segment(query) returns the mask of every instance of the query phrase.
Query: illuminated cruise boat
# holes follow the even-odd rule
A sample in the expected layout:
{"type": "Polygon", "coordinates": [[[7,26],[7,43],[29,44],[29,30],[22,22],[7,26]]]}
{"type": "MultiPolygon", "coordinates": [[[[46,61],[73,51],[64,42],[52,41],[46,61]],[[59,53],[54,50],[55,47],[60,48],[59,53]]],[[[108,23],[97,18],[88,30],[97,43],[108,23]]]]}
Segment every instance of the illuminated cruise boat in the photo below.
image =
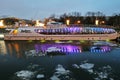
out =
{"type": "Polygon", "coordinates": [[[116,32],[114,29],[106,28],[92,27],[65,27],[61,28],[55,28],[41,29],[34,29],[35,32],[41,34],[48,34],[48,35],[52,34],[56,35],[54,34],[111,34],[116,32]]]}
{"type": "Polygon", "coordinates": [[[60,25],[55,25],[55,26],[39,27],[20,27],[16,29],[12,30],[10,34],[6,34],[4,39],[7,40],[107,40],[116,39],[117,37],[117,33],[114,29],[108,28],[96,27],[86,27],[74,26],[70,27],[72,26],[60,25]]]}

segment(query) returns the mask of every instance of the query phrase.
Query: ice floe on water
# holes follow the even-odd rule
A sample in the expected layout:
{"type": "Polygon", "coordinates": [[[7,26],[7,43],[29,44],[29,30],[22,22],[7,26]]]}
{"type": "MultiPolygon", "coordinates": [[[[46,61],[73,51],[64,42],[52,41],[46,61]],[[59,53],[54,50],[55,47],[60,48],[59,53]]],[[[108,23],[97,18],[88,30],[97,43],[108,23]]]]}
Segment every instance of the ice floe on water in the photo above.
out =
{"type": "Polygon", "coordinates": [[[42,67],[41,69],[41,66],[37,64],[30,64],[27,68],[26,66],[27,69],[26,70],[22,70],[15,73],[15,76],[12,77],[15,77],[15,80],[17,79],[18,80],[34,80],[43,79],[41,80],[45,79],[45,77],[44,72],[42,67]]]}
{"type": "Polygon", "coordinates": [[[43,69],[39,66],[41,65],[35,64],[29,64],[31,65],[27,66],[27,69],[33,71],[38,71],[43,69]]]}
{"type": "Polygon", "coordinates": [[[61,80],[55,75],[54,75],[49,79],[52,80],[61,80]]]}
{"type": "Polygon", "coordinates": [[[98,69],[100,70],[96,70],[96,75],[98,76],[94,79],[97,80],[97,79],[101,80],[105,79],[114,80],[112,77],[112,70],[111,66],[107,65],[108,66],[104,66],[100,68],[98,69]]]}
{"type": "Polygon", "coordinates": [[[65,69],[62,65],[58,64],[56,70],[55,74],[61,75],[62,74],[66,75],[69,74],[70,71],[65,69]]]}
{"type": "Polygon", "coordinates": [[[69,79],[74,80],[71,75],[70,72],[70,70],[66,70],[61,64],[58,64],[52,77],[50,77],[50,80],[71,80],[69,79]]]}
{"type": "Polygon", "coordinates": [[[39,79],[41,78],[44,78],[45,77],[44,74],[39,74],[35,77],[39,79]]]}
{"type": "Polygon", "coordinates": [[[73,64],[72,66],[75,68],[79,69],[80,68],[86,70],[91,73],[93,73],[94,64],[90,63],[82,63],[81,65],[73,64]]]}
{"type": "Polygon", "coordinates": [[[43,54],[42,52],[38,52],[35,50],[28,50],[30,51],[26,51],[25,54],[27,57],[31,57],[38,56],[45,56],[46,54],[45,53],[43,54]]]}
{"type": "Polygon", "coordinates": [[[19,71],[15,73],[17,77],[18,77],[23,80],[29,80],[34,76],[34,72],[26,70],[23,70],[19,71]]]}
{"type": "Polygon", "coordinates": [[[107,66],[100,67],[97,69],[93,68],[95,67],[95,64],[86,62],[82,63],[80,65],[74,64],[72,66],[77,69],[83,69],[89,72],[90,73],[92,73],[89,75],[93,76],[93,80],[114,80],[112,74],[112,70],[111,66],[107,65],[107,66]]]}
{"type": "MultiPolygon", "coordinates": [[[[27,69],[19,71],[18,71],[14,74],[21,80],[42,80],[40,79],[45,80],[79,80],[77,79],[72,75],[75,75],[74,70],[79,72],[77,72],[78,75],[80,70],[80,74],[82,70],[84,74],[85,71],[85,74],[88,73],[87,75],[89,75],[89,77],[92,77],[92,80],[114,80],[114,76],[113,76],[114,74],[112,72],[112,67],[109,65],[104,66],[100,67],[96,67],[96,64],[90,63],[87,61],[83,61],[85,62],[81,62],[80,64],[74,64],[73,63],[72,68],[74,68],[73,72],[70,67],[70,71],[67,67],[67,69],[63,66],[64,65],[58,64],[54,70],[53,74],[51,75],[53,76],[49,76],[52,74],[48,75],[47,76],[45,72],[47,71],[43,68],[43,67],[37,64],[31,64],[27,67],[26,67],[27,69]]],[[[78,76],[82,79],[83,78],[84,80],[84,77],[81,78],[79,74],[78,76]]],[[[81,75],[82,77],[82,74],[81,75]]]]}
{"type": "Polygon", "coordinates": [[[81,64],[80,67],[87,70],[92,69],[94,66],[94,64],[90,63],[83,63],[85,64],[81,64]]]}
{"type": "Polygon", "coordinates": [[[75,68],[79,69],[80,68],[79,65],[75,64],[71,65],[75,68]]]}
{"type": "Polygon", "coordinates": [[[80,65],[80,68],[87,70],[89,73],[93,73],[94,64],[90,63],[84,63],[80,65]]]}

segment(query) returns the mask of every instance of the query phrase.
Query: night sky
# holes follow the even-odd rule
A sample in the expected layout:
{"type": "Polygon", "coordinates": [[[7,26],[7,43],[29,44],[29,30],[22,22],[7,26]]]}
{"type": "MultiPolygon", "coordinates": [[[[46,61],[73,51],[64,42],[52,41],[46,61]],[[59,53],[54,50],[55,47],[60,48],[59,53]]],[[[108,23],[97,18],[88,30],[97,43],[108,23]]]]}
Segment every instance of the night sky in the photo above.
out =
{"type": "Polygon", "coordinates": [[[19,18],[30,19],[42,19],[48,17],[53,14],[60,15],[64,13],[77,12],[82,12],[80,13],[84,16],[88,11],[94,12],[98,12],[99,11],[107,15],[112,15],[114,13],[120,13],[120,0],[0,0],[0,16],[14,16],[19,18]]]}

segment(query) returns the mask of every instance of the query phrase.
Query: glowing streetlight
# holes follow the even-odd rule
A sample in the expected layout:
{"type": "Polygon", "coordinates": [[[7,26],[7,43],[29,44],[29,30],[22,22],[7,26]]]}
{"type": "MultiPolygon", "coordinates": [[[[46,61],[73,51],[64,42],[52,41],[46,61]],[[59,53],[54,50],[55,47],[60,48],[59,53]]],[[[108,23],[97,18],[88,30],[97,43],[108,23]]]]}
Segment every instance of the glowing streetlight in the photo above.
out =
{"type": "Polygon", "coordinates": [[[36,20],[36,24],[34,25],[38,26],[42,26],[43,28],[44,24],[39,22],[39,20],[36,20]]]}
{"type": "Polygon", "coordinates": [[[106,21],[102,21],[103,25],[105,22],[106,21]]]}
{"type": "Polygon", "coordinates": [[[0,20],[0,26],[3,27],[4,26],[3,21],[4,20],[0,20]]]}
{"type": "Polygon", "coordinates": [[[99,25],[99,20],[95,20],[95,24],[98,25],[99,25]]]}
{"type": "Polygon", "coordinates": [[[81,22],[82,21],[78,20],[77,23],[80,24],[81,22]]]}
{"type": "Polygon", "coordinates": [[[15,35],[18,34],[18,30],[16,29],[14,30],[13,31],[14,36],[15,35]]]}
{"type": "Polygon", "coordinates": [[[67,26],[68,25],[70,24],[70,20],[68,18],[66,21],[67,26]]]}

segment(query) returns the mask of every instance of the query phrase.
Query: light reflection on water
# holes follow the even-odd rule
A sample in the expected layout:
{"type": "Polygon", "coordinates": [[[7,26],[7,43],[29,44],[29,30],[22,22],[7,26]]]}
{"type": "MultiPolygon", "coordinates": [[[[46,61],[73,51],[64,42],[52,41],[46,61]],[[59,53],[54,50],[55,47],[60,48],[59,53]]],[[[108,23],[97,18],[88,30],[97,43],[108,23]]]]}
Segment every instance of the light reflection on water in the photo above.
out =
{"type": "MultiPolygon", "coordinates": [[[[116,63],[120,63],[119,55],[119,49],[115,50],[111,47],[107,45],[99,45],[93,46],[92,43],[85,42],[83,43],[77,44],[77,42],[67,43],[63,43],[45,42],[43,43],[35,41],[30,42],[24,41],[0,41],[0,64],[0,75],[1,73],[0,77],[1,79],[1,76],[4,76],[4,78],[10,77],[8,75],[12,73],[13,76],[14,74],[14,73],[19,71],[21,70],[25,70],[27,66],[28,66],[31,64],[37,64],[44,67],[45,69],[45,75],[46,73],[49,78],[53,74],[52,72],[53,70],[54,71],[55,67],[58,64],[62,64],[66,69],[70,69],[71,73],[72,71],[74,76],[75,76],[76,80],[80,80],[78,79],[82,76],[81,80],[92,80],[94,79],[89,79],[83,76],[85,76],[91,77],[91,75],[86,75],[86,71],[85,73],[84,70],[77,70],[71,67],[72,64],[76,64],[79,66],[82,60],[83,61],[87,60],[91,63],[95,64],[95,68],[97,66],[104,66],[109,65],[114,69],[118,69],[115,71],[119,71],[119,68],[116,67],[120,66],[120,65],[116,63]],[[30,51],[34,53],[32,54],[36,54],[40,53],[42,54],[46,53],[46,51],[52,47],[52,48],[57,48],[58,51],[54,50],[52,51],[60,54],[57,56],[49,57],[47,55],[43,57],[44,56],[40,57],[38,56],[36,57],[31,57],[27,58],[25,54],[26,50],[27,52],[30,51]],[[100,54],[103,53],[108,53],[108,52],[112,54],[100,54]],[[89,54],[91,53],[100,53],[98,54],[89,54]],[[61,55],[63,54],[66,56],[58,56],[60,55],[61,55]],[[3,47],[5,49],[2,51],[3,47]],[[2,63],[2,59],[4,60],[2,63]],[[51,69],[54,69],[52,70],[51,72],[51,69]],[[9,68],[8,66],[9,64],[9,68]],[[4,75],[3,73],[4,71],[4,75]],[[74,54],[76,55],[73,55],[74,54]],[[4,55],[6,56],[3,56],[4,55]],[[99,56],[100,55],[102,56],[99,56]]],[[[8,79],[2,79],[5,80],[10,80],[8,79]]],[[[48,53],[51,54],[52,52],[48,53]]],[[[116,74],[119,75],[119,73],[116,74]]],[[[98,69],[97,67],[96,69],[98,69]]],[[[47,78],[46,80],[48,80],[47,78]]],[[[117,80],[116,78],[115,80],[117,80]]]]}
{"type": "Polygon", "coordinates": [[[47,53],[49,52],[48,49],[52,48],[50,52],[50,53],[54,52],[55,53],[57,54],[58,53],[62,55],[63,52],[65,55],[70,54],[77,54],[82,53],[86,51],[92,53],[106,53],[111,51],[112,49],[110,46],[106,45],[96,46],[92,46],[92,44],[85,46],[82,44],[75,44],[74,42],[72,43],[39,43],[41,42],[37,43],[26,43],[26,42],[22,44],[18,42],[14,42],[13,40],[13,42],[9,42],[5,43],[5,41],[0,41],[0,53],[4,55],[8,53],[12,56],[12,55],[16,55],[18,58],[23,56],[26,51],[29,51],[34,50],[35,52],[31,54],[35,54],[40,53],[42,54],[47,53]],[[24,53],[23,51],[24,48],[24,53]],[[17,54],[14,54],[15,53],[17,54]]]}
{"type": "Polygon", "coordinates": [[[102,46],[92,46],[90,49],[92,53],[96,52],[97,53],[103,53],[110,52],[111,51],[111,47],[109,46],[104,45],[102,46]]]}
{"type": "Polygon", "coordinates": [[[7,54],[6,46],[4,41],[0,41],[0,54],[4,54],[3,55],[7,54]]]}
{"type": "Polygon", "coordinates": [[[43,45],[39,44],[36,44],[35,46],[36,52],[39,52],[41,49],[42,52],[46,52],[48,49],[52,47],[53,48],[53,52],[57,52],[66,53],[73,53],[71,52],[76,53],[81,53],[82,49],[81,46],[74,45],[68,44],[57,44],[53,43],[55,44],[41,44],[43,45]],[[60,49],[56,51],[57,50],[54,50],[54,48],[60,49]]]}

